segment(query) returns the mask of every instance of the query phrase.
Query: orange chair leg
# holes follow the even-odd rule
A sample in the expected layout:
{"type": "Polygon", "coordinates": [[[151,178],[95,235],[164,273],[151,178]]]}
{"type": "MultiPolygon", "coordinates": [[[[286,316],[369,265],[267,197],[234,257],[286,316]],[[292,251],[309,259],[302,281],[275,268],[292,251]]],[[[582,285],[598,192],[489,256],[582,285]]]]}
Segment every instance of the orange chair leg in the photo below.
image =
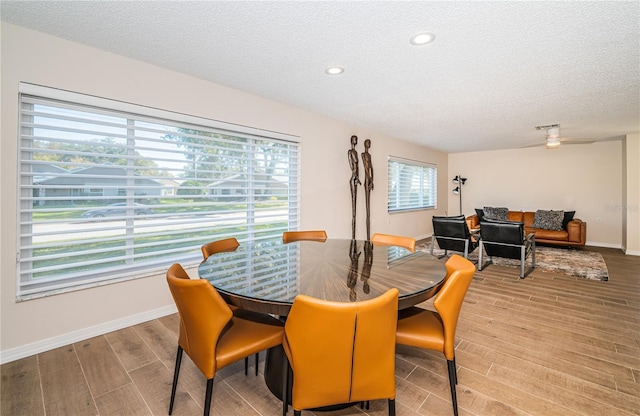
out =
{"type": "Polygon", "coordinates": [[[175,365],[173,382],[171,395],[170,399],[170,403],[169,410],[168,414],[171,416],[174,403],[175,395],[177,387],[178,380],[181,363],[182,356],[183,350],[180,346],[178,346],[175,365]]]}
{"type": "Polygon", "coordinates": [[[258,372],[259,358],[259,353],[256,353],[255,356],[255,375],[258,376],[258,372]]]}
{"type": "Polygon", "coordinates": [[[457,366],[455,356],[454,356],[453,360],[454,372],[453,372],[455,376],[455,382],[456,386],[458,384],[457,373],[457,366]]]}
{"type": "Polygon", "coordinates": [[[282,416],[286,416],[288,409],[288,403],[289,399],[288,394],[289,390],[288,386],[289,382],[289,365],[288,360],[286,354],[283,354],[283,361],[282,376],[283,380],[282,389],[282,397],[283,407],[282,416]]]}
{"type": "Polygon", "coordinates": [[[204,412],[204,416],[209,416],[212,396],[213,384],[214,380],[213,378],[207,380],[206,392],[205,395],[204,412]]]}
{"type": "Polygon", "coordinates": [[[395,400],[393,399],[389,399],[388,402],[388,412],[389,416],[395,416],[396,414],[395,400]]]}
{"type": "MultiPolygon", "coordinates": [[[[257,377],[258,373],[258,367],[259,357],[259,353],[256,353],[255,356],[255,374],[257,377]]],[[[245,376],[248,375],[248,369],[249,361],[249,357],[245,357],[244,361],[245,367],[245,376]]]]}
{"type": "Polygon", "coordinates": [[[458,408],[457,403],[456,386],[457,380],[455,363],[454,360],[447,360],[448,371],[450,388],[451,390],[452,403],[454,412],[454,416],[458,416],[458,408]]]}

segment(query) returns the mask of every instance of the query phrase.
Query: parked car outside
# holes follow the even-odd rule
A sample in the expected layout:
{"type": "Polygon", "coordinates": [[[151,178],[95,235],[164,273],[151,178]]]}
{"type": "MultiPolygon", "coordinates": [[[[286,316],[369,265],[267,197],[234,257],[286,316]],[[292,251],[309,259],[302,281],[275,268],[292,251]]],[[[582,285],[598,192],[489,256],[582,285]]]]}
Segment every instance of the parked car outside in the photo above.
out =
{"type": "MultiPolygon", "coordinates": [[[[82,218],[88,218],[99,219],[107,217],[123,217],[126,215],[128,207],[126,203],[116,203],[104,207],[91,209],[81,214],[82,218]]],[[[153,209],[142,204],[134,203],[134,214],[137,216],[141,215],[145,216],[153,214],[153,209]]]]}

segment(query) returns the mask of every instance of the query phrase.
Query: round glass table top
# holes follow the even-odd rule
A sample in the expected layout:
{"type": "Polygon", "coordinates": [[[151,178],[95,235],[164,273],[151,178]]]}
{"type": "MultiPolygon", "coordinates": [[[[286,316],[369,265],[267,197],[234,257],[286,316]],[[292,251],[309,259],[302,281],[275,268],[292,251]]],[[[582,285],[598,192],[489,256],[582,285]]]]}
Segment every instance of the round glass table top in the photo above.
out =
{"type": "Polygon", "coordinates": [[[444,263],[427,253],[419,251],[414,253],[398,246],[377,246],[367,241],[343,239],[328,239],[324,241],[302,241],[285,244],[276,239],[243,244],[234,250],[215,254],[200,264],[198,271],[200,278],[208,279],[228,303],[255,311],[286,315],[296,295],[302,294],[330,301],[349,302],[376,298],[394,286],[399,289],[399,308],[403,309],[424,301],[434,295],[445,278],[446,270],[444,263]]]}

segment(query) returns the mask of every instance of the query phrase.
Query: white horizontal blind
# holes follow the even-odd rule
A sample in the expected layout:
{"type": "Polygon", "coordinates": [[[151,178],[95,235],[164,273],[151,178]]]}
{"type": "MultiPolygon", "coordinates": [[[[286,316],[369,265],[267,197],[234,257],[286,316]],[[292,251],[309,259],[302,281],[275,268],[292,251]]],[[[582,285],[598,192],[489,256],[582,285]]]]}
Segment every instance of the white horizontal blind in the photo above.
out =
{"type": "Polygon", "coordinates": [[[174,262],[195,262],[201,259],[200,245],[213,240],[233,236],[240,241],[280,239],[283,231],[297,228],[299,212],[298,138],[129,104],[124,112],[120,102],[96,99],[100,106],[90,105],[93,97],[30,86],[38,95],[22,93],[20,99],[19,195],[19,231],[18,300],[156,273],[174,262]],[[79,96],[81,103],[60,98],[79,96]]]}
{"type": "Polygon", "coordinates": [[[422,209],[432,209],[437,207],[437,168],[435,165],[394,157],[388,158],[388,212],[395,212],[422,209]]]}
{"type": "Polygon", "coordinates": [[[215,274],[215,282],[222,289],[242,296],[293,301],[295,297],[300,291],[297,278],[299,274],[300,250],[300,244],[282,244],[269,241],[256,244],[247,244],[243,245],[235,251],[222,253],[212,257],[200,266],[201,277],[207,278],[215,274]]]}

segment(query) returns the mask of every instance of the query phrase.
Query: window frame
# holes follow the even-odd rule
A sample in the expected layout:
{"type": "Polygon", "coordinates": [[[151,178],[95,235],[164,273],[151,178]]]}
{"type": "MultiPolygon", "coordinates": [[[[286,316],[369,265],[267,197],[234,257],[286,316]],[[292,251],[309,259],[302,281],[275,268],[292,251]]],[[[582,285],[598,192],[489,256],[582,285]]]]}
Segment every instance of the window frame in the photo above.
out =
{"type": "Polygon", "coordinates": [[[436,164],[424,162],[393,156],[389,156],[387,161],[388,173],[388,197],[387,212],[390,214],[422,210],[433,210],[437,209],[437,188],[438,170],[436,164]],[[408,190],[407,192],[398,193],[393,189],[401,179],[414,181],[418,178],[418,196],[412,196],[418,199],[418,203],[415,204],[408,202],[412,197],[410,192],[416,184],[407,183],[402,187],[408,190]],[[400,174],[399,171],[403,167],[409,170],[410,176],[400,174]],[[414,177],[415,173],[421,176],[419,178],[414,177]]]}
{"type": "MultiPolygon", "coordinates": [[[[34,217],[36,202],[40,194],[43,206],[48,201],[44,187],[34,181],[37,173],[33,168],[38,163],[33,156],[39,153],[34,143],[49,141],[36,135],[37,128],[29,125],[24,119],[33,100],[46,103],[60,103],[81,113],[83,109],[119,116],[127,120],[141,123],[136,127],[126,128],[127,134],[121,139],[129,144],[131,132],[142,130],[145,123],[157,123],[162,126],[180,128],[187,130],[197,128],[197,132],[202,134],[203,148],[220,146],[226,137],[231,138],[229,149],[236,145],[238,150],[233,151],[243,158],[235,157],[246,164],[245,171],[240,171],[241,178],[229,182],[234,188],[229,198],[245,198],[238,209],[241,215],[244,211],[246,234],[235,235],[239,240],[270,239],[280,238],[283,229],[297,229],[300,215],[300,137],[292,135],[245,126],[84,94],[27,83],[20,83],[18,100],[19,104],[17,213],[17,235],[16,300],[21,301],[160,274],[172,263],[180,262],[186,265],[195,264],[201,261],[200,245],[208,241],[203,240],[193,244],[189,251],[177,250],[173,253],[167,249],[167,255],[156,261],[145,262],[129,267],[116,267],[114,271],[98,268],[96,273],[87,273],[90,277],[52,277],[50,283],[44,282],[33,289],[28,288],[34,277],[35,246],[34,217]],[[271,230],[255,232],[259,225],[255,218],[262,216],[277,217],[268,210],[284,200],[285,207],[285,226],[277,225],[271,230]],[[263,194],[267,181],[270,185],[278,181],[283,177],[286,185],[272,191],[277,195],[262,204],[255,204],[259,197],[266,200],[269,196],[263,194]],[[279,167],[270,173],[266,166],[268,157],[273,157],[279,167]],[[261,161],[264,172],[259,173],[261,161]],[[241,210],[244,203],[247,210],[241,210]]],[[[85,201],[92,197],[106,202],[109,197],[126,203],[128,207],[124,216],[117,215],[117,220],[124,220],[128,241],[140,238],[127,235],[145,227],[136,216],[137,209],[132,204],[143,198],[134,193],[142,186],[137,183],[149,180],[131,173],[137,166],[130,167],[126,165],[119,166],[128,172],[121,177],[108,177],[104,181],[125,179],[126,183],[111,183],[102,187],[86,183],[75,186],[67,185],[66,202],[79,199],[73,196],[83,192],[85,201]],[[105,196],[107,189],[111,195],[105,196]]],[[[130,150],[121,158],[139,160],[147,157],[131,155],[138,148],[135,141],[144,142],[144,136],[136,136],[130,150]]],[[[156,199],[179,199],[176,190],[166,190],[162,187],[156,199]]],[[[201,201],[207,204],[207,199],[223,198],[214,194],[202,193],[201,201]]],[[[153,217],[169,224],[179,222],[159,215],[154,212],[153,217]]],[[[126,248],[128,258],[136,259],[135,246],[126,248]]],[[[268,224],[282,224],[279,216],[277,220],[269,217],[264,221],[268,224]]],[[[70,137],[73,124],[69,120],[69,125],[61,129],[70,137]]],[[[97,225],[93,228],[87,224],[87,230],[117,227],[97,225]]],[[[206,186],[202,184],[189,189],[208,191],[206,186]]],[[[221,162],[216,162],[222,173],[226,166],[221,162]]],[[[101,174],[90,175],[97,181],[101,180],[101,174]]],[[[211,239],[227,237],[231,235],[217,235],[211,239]]],[[[194,209],[186,204],[182,204],[185,210],[194,209]]],[[[95,166],[105,168],[105,164],[96,163],[95,166]]],[[[77,225],[78,220],[65,220],[77,225]]],[[[82,208],[66,208],[75,210],[79,213],[82,208]]],[[[71,176],[68,171],[59,176],[71,176]]],[[[152,248],[153,243],[143,243],[152,248]]],[[[156,180],[163,179],[157,173],[156,180]]],[[[58,196],[62,202],[66,197],[58,196]]],[[[32,116],[31,121],[36,120],[36,116],[32,116]]],[[[189,134],[180,132],[180,136],[189,134]]],[[[167,159],[149,159],[157,161],[167,159]]]]}

